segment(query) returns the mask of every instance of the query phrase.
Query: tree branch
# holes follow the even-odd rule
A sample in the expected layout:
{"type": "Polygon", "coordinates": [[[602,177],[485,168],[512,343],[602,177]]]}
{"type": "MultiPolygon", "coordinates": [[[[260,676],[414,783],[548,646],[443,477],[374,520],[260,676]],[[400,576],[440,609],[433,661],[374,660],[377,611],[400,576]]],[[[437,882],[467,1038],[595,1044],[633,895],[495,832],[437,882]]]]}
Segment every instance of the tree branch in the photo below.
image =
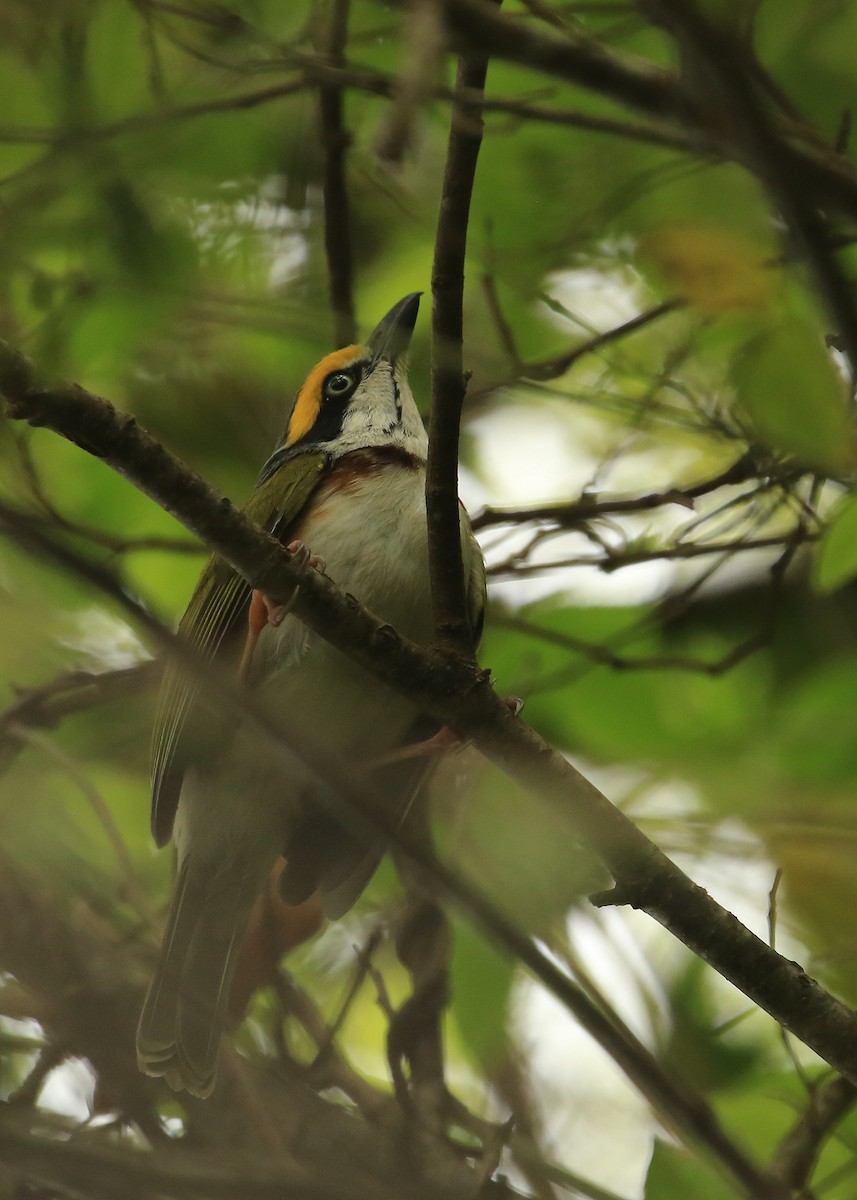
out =
{"type": "MultiPolygon", "coordinates": [[[[117,413],[107,402],[75,387],[38,390],[27,362],[0,343],[0,390],[12,398],[12,414],[50,427],[100,456],[175,515],[252,584],[284,603],[301,584],[294,611],[313,630],[409,698],[417,706],[476,743],[485,755],[526,787],[540,792],[569,821],[569,836],[580,839],[598,853],[616,878],[617,887],[606,902],[632,904],[648,913],[834,1067],[857,1083],[857,1015],[805,974],[801,967],[776,953],[694,883],[558,753],[510,711],[489,685],[487,675],[470,664],[408,643],[319,574],[297,566],[281,545],[260,531],[128,418],[117,413]]],[[[543,982],[564,992],[569,981],[527,940],[515,952],[543,982]]],[[[483,925],[497,938],[499,933],[483,917],[483,925]]]]}
{"type": "Polygon", "coordinates": [[[267,737],[273,754],[283,754],[288,763],[296,753],[320,786],[317,802],[367,845],[380,837],[406,855],[417,878],[423,879],[426,888],[460,907],[490,939],[523,964],[553,993],[583,1027],[609,1054],[666,1123],[690,1145],[701,1148],[725,1168],[753,1200],[786,1200],[777,1181],[769,1181],[724,1133],[708,1103],[683,1082],[668,1076],[648,1049],[628,1030],[619,1030],[600,1009],[511,918],[492,903],[479,888],[440,860],[425,839],[416,838],[398,816],[385,811],[374,792],[359,786],[345,767],[306,739],[296,746],[286,731],[250,694],[159,624],[138,602],[128,595],[112,574],[80,557],[76,551],[52,541],[22,515],[0,504],[0,523],[22,546],[35,550],[82,577],[123,606],[128,613],[175,652],[233,718],[248,724],[267,737]]]}
{"type": "Polygon", "coordinates": [[[512,386],[522,379],[537,382],[543,382],[559,378],[564,375],[581,359],[683,307],[685,302],[679,299],[672,299],[655,306],[619,325],[590,337],[563,354],[535,362],[520,362],[513,373],[503,379],[490,382],[471,393],[471,399],[476,400],[503,388],[512,386]]]}
{"type": "MultiPolygon", "coordinates": [[[[432,408],[426,484],[429,562],[436,638],[445,648],[470,659],[474,658],[473,633],[469,617],[461,546],[458,489],[458,462],[461,416],[466,387],[463,365],[463,296],[467,232],[474,179],[482,137],[482,120],[480,104],[453,104],[437,229],[432,277],[432,408]]],[[[476,51],[462,56],[457,68],[456,89],[466,88],[481,97],[487,75],[488,57],[476,51]]]]}
{"type": "Polygon", "coordinates": [[[745,51],[741,43],[703,15],[689,0],[654,0],[651,6],[692,58],[702,66],[708,94],[714,90],[714,100],[730,125],[730,135],[737,146],[744,146],[747,166],[759,177],[782,214],[815,275],[818,292],[829,313],[851,366],[852,384],[857,367],[857,315],[852,288],[840,270],[831,248],[827,223],[818,210],[817,200],[808,188],[793,150],[776,130],[753,83],[752,75],[744,69],[745,51]]]}
{"type": "Polygon", "coordinates": [[[472,520],[474,531],[499,525],[540,521],[549,522],[563,529],[571,529],[587,522],[615,515],[622,515],[651,510],[674,504],[693,510],[695,500],[722,487],[739,484],[759,475],[759,468],[752,455],[742,455],[734,464],[713,478],[685,488],[675,488],[628,498],[604,499],[594,496],[568,503],[541,505],[525,509],[500,509],[486,508],[472,520]]]}
{"type": "Polygon", "coordinates": [[[817,1088],[810,1097],[807,1109],[781,1142],[774,1156],[771,1166],[772,1173],[779,1176],[794,1193],[802,1194],[810,1179],[826,1140],[857,1101],[857,1089],[849,1080],[838,1077],[817,1088]]]}
{"type": "Polygon", "coordinates": [[[638,58],[609,51],[593,40],[565,32],[560,35],[506,16],[484,0],[445,0],[446,21],[456,41],[466,47],[478,47],[490,56],[522,63],[548,75],[562,78],[663,119],[683,121],[692,115],[692,109],[677,76],[638,58]]]}
{"type": "MultiPolygon", "coordinates": [[[[696,101],[685,89],[679,76],[636,58],[609,51],[593,40],[567,34],[560,36],[497,13],[492,5],[480,0],[445,0],[446,21],[459,44],[477,47],[495,57],[514,62],[583,87],[656,118],[669,121],[708,140],[714,153],[749,166],[744,146],[714,124],[709,107],[696,101]]],[[[817,203],[857,217],[857,171],[847,157],[825,149],[820,138],[813,142],[807,138],[805,126],[783,121],[783,133],[791,153],[794,170],[799,171],[806,187],[813,193],[817,203]]]]}
{"type": "MultiPolygon", "coordinates": [[[[324,239],[331,303],[334,319],[336,345],[342,347],[356,342],[356,331],[352,279],[351,223],[345,164],[350,138],[344,124],[342,85],[324,82],[319,89],[319,105],[321,136],[324,153],[323,204],[324,239]]],[[[350,0],[330,0],[328,24],[324,41],[324,56],[329,65],[341,66],[344,60],[350,0]]]]}
{"type": "Polygon", "coordinates": [[[65,716],[142,693],[155,686],[161,671],[161,663],[146,662],[137,666],[99,673],[77,671],[63,675],[47,684],[34,688],[20,691],[17,700],[0,713],[0,770],[5,769],[21,747],[21,740],[13,731],[16,727],[53,729],[65,716]]]}

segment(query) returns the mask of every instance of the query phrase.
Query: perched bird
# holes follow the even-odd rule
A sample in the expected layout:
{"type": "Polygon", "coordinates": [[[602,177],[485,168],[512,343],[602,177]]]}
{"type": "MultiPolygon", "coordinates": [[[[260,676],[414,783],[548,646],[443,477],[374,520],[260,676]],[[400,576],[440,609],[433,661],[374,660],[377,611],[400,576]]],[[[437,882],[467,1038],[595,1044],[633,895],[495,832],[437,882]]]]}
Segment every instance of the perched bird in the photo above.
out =
{"type": "MultiPolygon", "coordinates": [[[[152,830],[159,847],[175,835],[179,867],[160,961],[146,998],[136,1037],[140,1069],[201,1097],[212,1091],[236,959],[251,908],[281,855],[287,860],[279,882],[286,903],[298,904],[317,892],[328,915],[339,916],[356,900],[383,854],[383,847],[358,843],[318,804],[318,779],[299,758],[304,743],[359,770],[394,812],[405,810],[425,769],[406,757],[393,762],[422,719],[413,706],[283,610],[278,610],[216,556],[203,570],[179,631],[202,654],[241,675],[258,700],[284,723],[295,751],[285,762],[253,727],[234,723],[209,702],[198,682],[178,665],[167,668],[154,732],[152,830]]],[[[427,436],[408,382],[405,358],[419,307],[419,293],[406,296],[383,318],[366,343],[331,352],[310,372],[296,399],[282,444],[266,462],[245,513],[311,562],[408,639],[427,644],[433,636],[424,494],[427,436]]],[[[479,637],[486,581],[482,556],[461,508],[461,540],[474,638],[479,637]]]]}

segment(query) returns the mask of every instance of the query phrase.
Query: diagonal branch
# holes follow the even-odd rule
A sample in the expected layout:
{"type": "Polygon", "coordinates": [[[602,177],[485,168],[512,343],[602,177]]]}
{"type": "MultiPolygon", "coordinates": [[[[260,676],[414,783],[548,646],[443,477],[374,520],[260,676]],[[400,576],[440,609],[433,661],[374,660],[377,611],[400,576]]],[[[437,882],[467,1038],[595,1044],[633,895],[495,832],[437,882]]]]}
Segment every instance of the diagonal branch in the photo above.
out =
{"type": "Polygon", "coordinates": [[[498,525],[540,521],[550,522],[563,529],[570,529],[590,521],[617,514],[622,515],[655,509],[670,505],[678,505],[693,510],[695,500],[725,486],[735,485],[757,477],[761,469],[751,454],[745,454],[724,471],[713,478],[685,488],[672,488],[662,492],[654,492],[632,497],[604,499],[596,495],[584,497],[576,501],[530,507],[523,509],[500,509],[486,508],[473,519],[473,527],[477,530],[498,525]]]}
{"type": "MultiPolygon", "coordinates": [[[[244,689],[199,656],[177,636],[169,633],[137,601],[130,597],[113,574],[81,557],[76,551],[51,540],[24,515],[0,503],[0,528],[25,548],[35,550],[62,567],[71,570],[109,596],[192,668],[233,718],[249,724],[267,738],[273,755],[299,755],[314,779],[327,786],[319,787],[317,801],[355,836],[367,841],[379,836],[405,854],[415,877],[429,892],[457,905],[489,938],[524,965],[547,987],[620,1067],[670,1129],[681,1135],[687,1144],[702,1149],[734,1178],[751,1200],[787,1200],[779,1180],[764,1176],[722,1129],[709,1104],[688,1085],[667,1075],[651,1052],[627,1029],[619,1029],[590,997],[542,951],[534,939],[488,899],[483,891],[437,857],[427,839],[416,836],[394,815],[379,807],[375,796],[355,782],[342,765],[304,739],[299,747],[293,743],[285,729],[244,689]]],[[[431,1064],[421,1060],[420,1073],[431,1064]]]]}
{"type": "Polygon", "coordinates": [[[857,1084],[857,1015],[804,973],[800,966],[773,951],[680,870],[560,754],[510,711],[490,685],[486,673],[465,662],[409,643],[351,599],[340,594],[331,581],[294,563],[285,548],[255,527],[126,416],[119,414],[108,402],[69,385],[45,392],[35,385],[29,363],[0,343],[0,390],[12,398],[12,415],[52,428],[109,463],[179,519],[254,586],[262,588],[275,601],[285,602],[300,584],[294,611],[308,626],[437,719],[476,743],[483,754],[525,787],[541,793],[569,822],[569,834],[590,846],[608,866],[619,885],[607,902],[630,904],[645,911],[840,1072],[857,1084]]]}
{"type": "Polygon", "coordinates": [[[691,109],[677,76],[640,58],[608,51],[594,40],[565,32],[559,35],[505,16],[483,0],[445,0],[446,22],[457,41],[467,47],[478,47],[492,56],[522,63],[546,74],[565,79],[657,117],[681,121],[690,115],[691,109]]]}

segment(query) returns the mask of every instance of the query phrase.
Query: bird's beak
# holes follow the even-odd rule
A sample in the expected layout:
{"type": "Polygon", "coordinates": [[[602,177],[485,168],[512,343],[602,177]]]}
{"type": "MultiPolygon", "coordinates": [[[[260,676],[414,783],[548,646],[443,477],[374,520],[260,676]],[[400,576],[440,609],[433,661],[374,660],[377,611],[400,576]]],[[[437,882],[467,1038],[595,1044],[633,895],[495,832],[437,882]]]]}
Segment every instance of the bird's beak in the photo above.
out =
{"type": "Polygon", "coordinates": [[[379,323],[370,336],[367,343],[372,355],[373,362],[384,359],[394,363],[405,355],[410,343],[417,316],[422,293],[416,292],[405,297],[394,306],[379,323]]]}

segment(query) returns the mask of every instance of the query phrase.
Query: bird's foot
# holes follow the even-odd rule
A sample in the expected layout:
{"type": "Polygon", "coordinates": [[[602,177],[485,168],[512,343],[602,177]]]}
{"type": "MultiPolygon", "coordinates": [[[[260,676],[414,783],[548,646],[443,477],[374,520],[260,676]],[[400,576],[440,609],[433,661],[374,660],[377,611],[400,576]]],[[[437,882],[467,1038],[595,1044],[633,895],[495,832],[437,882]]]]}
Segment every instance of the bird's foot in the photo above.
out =
{"type": "MultiPolygon", "coordinates": [[[[275,604],[259,589],[253,589],[248,614],[248,631],[238,670],[239,679],[248,679],[254,651],[260,635],[267,624],[277,629],[292,610],[300,590],[298,585],[286,604],[275,604]]],[[[288,551],[301,565],[325,573],[325,561],[321,556],[314,554],[301,540],[293,540],[287,547],[288,551]]]]}
{"type": "Polygon", "coordinates": [[[368,760],[361,764],[363,770],[368,771],[394,763],[419,758],[444,758],[460,752],[471,744],[471,740],[462,738],[448,727],[444,726],[433,736],[418,742],[409,743],[368,760]]]}
{"type": "MultiPolygon", "coordinates": [[[[444,758],[459,753],[472,744],[472,739],[462,738],[446,725],[433,736],[423,740],[406,744],[361,763],[362,769],[368,772],[393,763],[424,757],[444,758]]],[[[505,697],[503,702],[513,717],[517,717],[524,706],[523,698],[514,696],[505,697]]]]}
{"type": "Polygon", "coordinates": [[[292,556],[299,560],[300,566],[307,566],[324,574],[326,570],[326,564],[324,558],[319,555],[313,553],[306,544],[299,540],[294,540],[288,544],[287,549],[292,556]]]}

